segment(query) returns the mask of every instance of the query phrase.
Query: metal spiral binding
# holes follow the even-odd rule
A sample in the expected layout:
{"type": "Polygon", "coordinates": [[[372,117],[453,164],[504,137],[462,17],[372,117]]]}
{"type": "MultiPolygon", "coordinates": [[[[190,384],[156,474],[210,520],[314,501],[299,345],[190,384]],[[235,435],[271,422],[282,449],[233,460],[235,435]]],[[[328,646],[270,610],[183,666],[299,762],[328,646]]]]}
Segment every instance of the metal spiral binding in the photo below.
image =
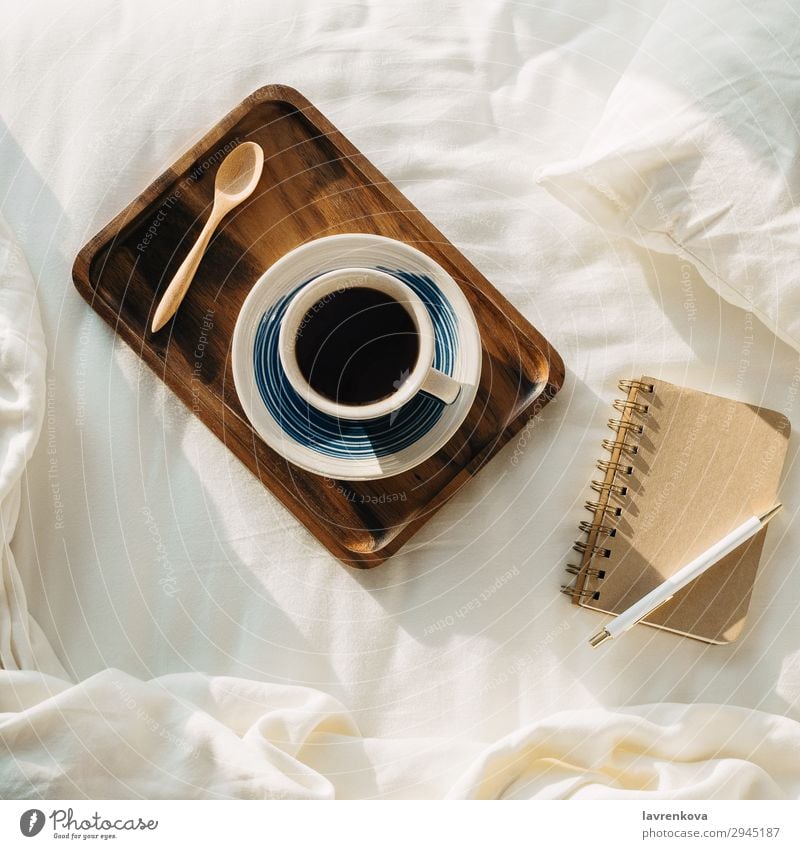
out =
{"type": "Polygon", "coordinates": [[[622,440],[617,440],[603,439],[601,444],[604,449],[612,453],[618,449],[623,453],[634,455],[638,453],[638,445],[633,445],[622,440]]]}
{"type": "Polygon", "coordinates": [[[629,464],[618,462],[620,461],[599,460],[596,465],[599,470],[606,472],[610,470],[616,471],[627,475],[631,475],[633,471],[633,466],[629,464]]]}
{"type": "MultiPolygon", "coordinates": [[[[570,574],[577,575],[583,571],[579,565],[575,564],[570,564],[565,567],[565,571],[570,574]]],[[[603,578],[605,575],[605,570],[589,568],[585,572],[599,578],[603,578]]]]}
{"type": "Polygon", "coordinates": [[[624,485],[607,482],[592,480],[590,484],[591,489],[602,494],[605,493],[613,493],[622,496],[628,495],[628,487],[624,485]]]}
{"type": "Polygon", "coordinates": [[[642,381],[636,380],[623,379],[618,382],[618,388],[622,391],[629,391],[634,389],[646,392],[652,394],[654,390],[654,385],[651,383],[646,383],[642,381]]]}
{"type": "Polygon", "coordinates": [[[610,418],[607,425],[618,433],[622,431],[631,431],[636,434],[642,434],[644,429],[643,425],[632,422],[628,420],[614,418],[610,418]]]}
{"type": "Polygon", "coordinates": [[[619,412],[624,413],[628,410],[633,410],[642,414],[649,412],[649,406],[635,401],[617,399],[612,404],[613,408],[619,412]]]}
{"type": "Polygon", "coordinates": [[[582,520],[579,524],[579,529],[584,533],[588,534],[597,531],[597,533],[612,537],[616,535],[617,529],[611,525],[601,524],[597,524],[593,522],[582,520]]]}
{"type": "Polygon", "coordinates": [[[583,503],[585,508],[596,514],[604,514],[608,512],[617,517],[622,516],[622,508],[602,502],[594,500],[588,500],[583,503]]]}
{"type": "Polygon", "coordinates": [[[577,589],[573,584],[561,584],[561,592],[573,598],[578,597],[582,597],[584,598],[589,597],[598,598],[600,592],[586,588],[577,589]]]}
{"type": "Polygon", "coordinates": [[[592,480],[589,487],[600,495],[596,500],[586,500],[584,507],[594,515],[591,521],[582,520],[578,527],[587,538],[574,542],[573,549],[582,555],[580,564],[570,564],[566,566],[567,573],[576,577],[572,584],[563,584],[560,590],[575,600],[600,599],[600,582],[605,578],[606,570],[594,562],[595,558],[608,559],[612,554],[611,544],[618,531],[612,520],[623,515],[624,507],[615,502],[629,495],[629,487],[623,482],[617,482],[617,477],[630,478],[635,468],[626,458],[638,455],[639,447],[637,437],[645,431],[641,419],[649,414],[650,404],[638,399],[638,394],[652,394],[655,389],[654,384],[639,380],[620,380],[618,384],[620,390],[627,393],[627,398],[615,400],[612,406],[621,416],[608,419],[608,426],[616,433],[616,438],[602,440],[602,448],[609,452],[610,458],[597,460],[597,468],[606,475],[603,480],[592,480]]]}
{"type": "Polygon", "coordinates": [[[608,558],[611,554],[611,551],[607,547],[595,545],[590,545],[585,541],[576,541],[573,545],[573,550],[579,553],[588,553],[592,556],[597,555],[608,558]]]}

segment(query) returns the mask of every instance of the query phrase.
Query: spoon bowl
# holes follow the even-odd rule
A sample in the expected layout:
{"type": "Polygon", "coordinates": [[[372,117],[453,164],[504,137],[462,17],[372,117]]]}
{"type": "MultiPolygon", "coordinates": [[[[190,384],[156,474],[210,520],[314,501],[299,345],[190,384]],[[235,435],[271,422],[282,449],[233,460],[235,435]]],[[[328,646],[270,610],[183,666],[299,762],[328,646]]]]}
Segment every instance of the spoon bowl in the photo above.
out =
{"type": "Polygon", "coordinates": [[[244,142],[238,146],[224,159],[219,168],[215,180],[215,205],[222,196],[237,205],[251,195],[257,184],[262,172],[264,155],[263,150],[258,144],[251,142],[244,142]]]}

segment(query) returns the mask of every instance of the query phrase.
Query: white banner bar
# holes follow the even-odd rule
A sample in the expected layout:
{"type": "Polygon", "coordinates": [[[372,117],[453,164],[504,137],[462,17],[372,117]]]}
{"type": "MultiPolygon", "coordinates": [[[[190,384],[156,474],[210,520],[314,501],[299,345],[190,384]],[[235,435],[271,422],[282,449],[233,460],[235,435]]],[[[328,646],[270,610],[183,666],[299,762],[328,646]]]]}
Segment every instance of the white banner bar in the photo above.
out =
{"type": "Polygon", "coordinates": [[[350,849],[404,849],[445,845],[468,849],[565,846],[592,849],[625,849],[636,846],[670,849],[676,847],[797,848],[800,844],[800,802],[741,801],[689,802],[596,801],[506,803],[478,802],[410,802],[176,801],[8,801],[0,802],[0,847],[77,844],[164,847],[220,845],[224,849],[255,846],[303,847],[345,845],[350,849]]]}

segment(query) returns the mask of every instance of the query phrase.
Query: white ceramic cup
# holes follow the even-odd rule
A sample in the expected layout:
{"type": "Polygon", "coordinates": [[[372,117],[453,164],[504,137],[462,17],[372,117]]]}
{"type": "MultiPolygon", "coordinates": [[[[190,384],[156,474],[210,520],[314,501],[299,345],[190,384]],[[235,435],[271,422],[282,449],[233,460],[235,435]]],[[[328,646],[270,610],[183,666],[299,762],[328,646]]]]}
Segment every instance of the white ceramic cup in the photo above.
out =
{"type": "Polygon", "coordinates": [[[335,270],[321,275],[305,285],[292,298],[281,320],[278,345],[280,358],[288,380],[297,393],[313,407],[335,417],[353,420],[368,420],[396,412],[421,391],[439,399],[446,404],[451,404],[457,399],[462,384],[432,367],[435,339],[432,321],[424,303],[410,287],[392,275],[373,269],[352,267],[335,270]],[[295,350],[296,342],[306,315],[314,306],[326,297],[356,287],[374,289],[387,295],[396,301],[405,309],[415,326],[419,344],[417,360],[409,374],[391,395],[373,402],[357,405],[340,403],[319,393],[305,378],[298,364],[295,350]]]}

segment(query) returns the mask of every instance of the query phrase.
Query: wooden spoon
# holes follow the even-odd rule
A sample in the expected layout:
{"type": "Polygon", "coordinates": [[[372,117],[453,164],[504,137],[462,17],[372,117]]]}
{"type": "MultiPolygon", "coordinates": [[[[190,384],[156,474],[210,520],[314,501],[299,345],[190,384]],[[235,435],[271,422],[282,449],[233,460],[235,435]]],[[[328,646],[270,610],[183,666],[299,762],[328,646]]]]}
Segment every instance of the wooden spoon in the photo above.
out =
{"type": "Polygon", "coordinates": [[[248,198],[254,191],[262,173],[264,156],[262,148],[254,142],[244,142],[229,153],[220,165],[215,178],[213,206],[209,218],[198,238],[172,279],[157,308],[151,326],[154,333],[161,329],[174,315],[186,294],[212,235],[225,215],[248,198]]]}

